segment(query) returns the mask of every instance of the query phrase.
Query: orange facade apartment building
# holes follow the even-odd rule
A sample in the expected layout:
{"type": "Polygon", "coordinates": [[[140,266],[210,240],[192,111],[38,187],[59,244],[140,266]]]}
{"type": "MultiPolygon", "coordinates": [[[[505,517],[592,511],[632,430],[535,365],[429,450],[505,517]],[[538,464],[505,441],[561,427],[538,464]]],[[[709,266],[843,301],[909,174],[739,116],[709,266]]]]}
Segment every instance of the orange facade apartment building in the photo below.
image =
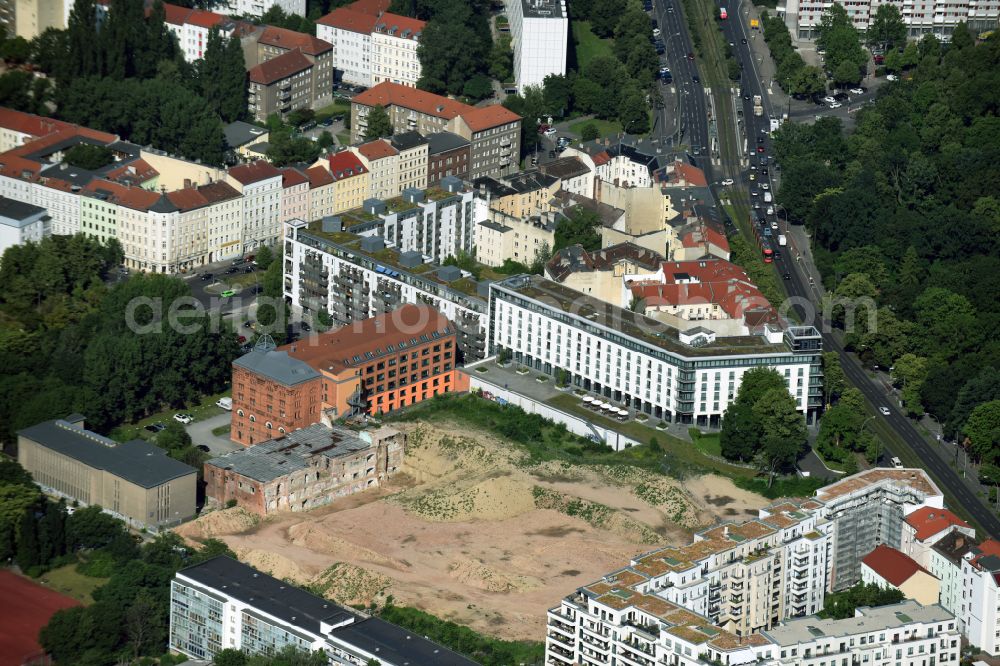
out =
{"type": "Polygon", "coordinates": [[[438,310],[422,305],[404,305],[399,309],[274,349],[256,349],[233,362],[233,403],[231,439],[246,446],[266,441],[320,421],[323,413],[332,419],[363,413],[375,415],[410,405],[443,393],[468,390],[467,377],[455,368],[457,330],[438,310]]]}

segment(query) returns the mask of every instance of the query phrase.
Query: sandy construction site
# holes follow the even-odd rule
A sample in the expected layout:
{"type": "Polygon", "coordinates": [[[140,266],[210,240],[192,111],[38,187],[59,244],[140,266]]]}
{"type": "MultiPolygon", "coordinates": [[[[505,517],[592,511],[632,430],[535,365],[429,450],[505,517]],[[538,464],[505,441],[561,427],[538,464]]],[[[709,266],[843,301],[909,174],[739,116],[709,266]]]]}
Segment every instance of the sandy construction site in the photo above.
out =
{"type": "Polygon", "coordinates": [[[242,560],[282,578],[296,581],[343,603],[380,603],[391,593],[398,604],[410,605],[501,638],[541,640],[544,636],[545,611],[574,590],[657,545],[687,543],[691,530],[720,519],[737,520],[749,517],[768,501],[736,487],[727,479],[708,475],[680,482],[629,467],[576,466],[563,463],[529,464],[526,453],[486,434],[443,424],[411,424],[404,471],[386,487],[353,496],[327,507],[305,513],[284,514],[261,521],[237,508],[214,512],[176,530],[188,538],[213,537],[223,538],[242,560]]]}

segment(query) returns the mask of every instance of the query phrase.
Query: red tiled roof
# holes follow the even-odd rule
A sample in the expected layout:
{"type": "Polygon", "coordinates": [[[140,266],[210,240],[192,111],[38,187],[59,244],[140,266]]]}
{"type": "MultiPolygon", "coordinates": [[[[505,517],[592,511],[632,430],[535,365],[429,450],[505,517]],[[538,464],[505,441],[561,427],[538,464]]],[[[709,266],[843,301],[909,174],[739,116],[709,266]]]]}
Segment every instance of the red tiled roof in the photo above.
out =
{"type": "Polygon", "coordinates": [[[707,180],[703,171],[697,167],[681,161],[674,162],[674,168],[671,180],[675,182],[682,180],[693,186],[700,187],[707,187],[707,180]]]}
{"type": "Polygon", "coordinates": [[[382,13],[387,12],[391,4],[391,0],[358,0],[346,6],[351,10],[376,16],[382,13]]]}
{"type": "Polygon", "coordinates": [[[335,28],[365,34],[369,34],[374,31],[375,26],[379,20],[376,15],[356,11],[349,7],[338,8],[317,20],[316,23],[329,26],[335,28]]]}
{"type": "Polygon", "coordinates": [[[127,163],[107,173],[106,177],[111,180],[120,181],[126,181],[130,183],[142,183],[158,176],[159,172],[141,158],[127,163]]]}
{"type": "Polygon", "coordinates": [[[308,55],[318,55],[332,49],[332,45],[311,35],[273,26],[266,26],[258,41],[260,43],[290,50],[297,49],[308,55]]]}
{"type": "Polygon", "coordinates": [[[356,149],[369,160],[375,160],[391,156],[398,155],[398,151],[387,141],[383,139],[378,139],[362,145],[356,149]]]}
{"type": "Polygon", "coordinates": [[[367,172],[366,168],[357,155],[350,151],[343,151],[329,157],[330,173],[333,181],[338,181],[347,179],[367,172]]]}
{"type": "Polygon", "coordinates": [[[299,50],[295,49],[257,65],[249,70],[249,81],[263,85],[269,85],[311,67],[312,63],[299,50]]]}
{"type": "Polygon", "coordinates": [[[930,574],[929,572],[908,556],[889,546],[883,544],[863,558],[862,562],[891,584],[898,587],[919,571],[930,574]]]}
{"type": "Polygon", "coordinates": [[[923,507],[913,512],[906,517],[905,522],[915,529],[916,540],[923,541],[953,526],[968,528],[968,524],[949,510],[930,507],[923,507]]]}
{"type": "Polygon", "coordinates": [[[192,9],[179,6],[167,3],[164,3],[165,22],[175,25],[181,26],[186,22],[188,17],[192,11],[192,9]]]}
{"type": "Polygon", "coordinates": [[[258,160],[249,164],[237,166],[229,169],[228,174],[242,184],[245,185],[281,175],[281,172],[269,162],[262,160],[258,160]]]}
{"type": "Polygon", "coordinates": [[[418,111],[424,114],[442,118],[449,120],[472,109],[472,107],[458,101],[410,87],[390,82],[383,82],[351,98],[353,103],[372,107],[377,105],[390,106],[397,106],[418,111]]]}
{"type": "Polygon", "coordinates": [[[70,124],[57,120],[2,107],[0,107],[0,127],[35,137],[45,136],[61,129],[66,129],[74,127],[70,124]]]}
{"type": "Polygon", "coordinates": [[[216,181],[212,183],[198,187],[198,191],[205,197],[206,201],[210,204],[242,197],[239,192],[229,184],[223,181],[216,181]]]}
{"type": "Polygon", "coordinates": [[[214,12],[198,9],[193,9],[188,17],[186,23],[209,29],[225,21],[225,17],[214,12]]]}
{"type": "Polygon", "coordinates": [[[240,197],[239,193],[230,185],[224,182],[219,181],[200,186],[196,188],[190,187],[167,193],[166,196],[171,203],[182,211],[188,211],[223,201],[240,197]]]}
{"type": "Polygon", "coordinates": [[[160,199],[161,194],[138,187],[126,187],[107,180],[94,180],[84,187],[84,191],[96,192],[103,191],[109,195],[109,201],[134,210],[146,211],[160,199]]]}
{"type": "Polygon", "coordinates": [[[992,556],[993,557],[1000,558],[1000,541],[991,538],[982,542],[973,550],[974,556],[972,560],[972,564],[977,564],[981,558],[992,556]]]}
{"type": "Polygon", "coordinates": [[[521,120],[521,117],[500,104],[494,104],[487,106],[474,108],[461,114],[462,118],[474,133],[475,132],[490,128],[508,124],[521,120]]]}
{"type": "Polygon", "coordinates": [[[311,190],[335,182],[329,171],[325,168],[321,166],[315,166],[306,170],[306,174],[309,180],[311,190]]]}
{"type": "Polygon", "coordinates": [[[203,195],[195,188],[184,188],[186,189],[177,190],[166,194],[169,201],[182,211],[195,209],[206,205],[207,201],[203,195]]]}
{"type": "Polygon", "coordinates": [[[307,176],[297,169],[291,167],[287,167],[280,170],[282,177],[282,188],[289,188],[309,182],[307,176]]]}
{"type": "Polygon", "coordinates": [[[726,236],[709,224],[703,224],[699,228],[689,231],[682,236],[681,241],[683,246],[687,248],[695,248],[705,243],[710,243],[728,252],[730,249],[726,236]]]}
{"type": "Polygon", "coordinates": [[[390,13],[385,13],[378,18],[377,23],[374,28],[376,31],[396,37],[403,38],[405,33],[405,38],[413,39],[425,29],[426,22],[417,19],[390,13]]]}
{"type": "Polygon", "coordinates": [[[607,151],[602,151],[602,152],[595,154],[592,158],[596,167],[603,165],[609,162],[611,158],[607,151]]]}
{"type": "Polygon", "coordinates": [[[667,262],[662,263],[663,281],[659,282],[655,276],[644,277],[630,282],[629,287],[633,295],[646,301],[646,306],[716,304],[732,318],[741,320],[748,312],[761,310],[769,312],[773,311],[770,304],[743,269],[728,261],[720,259],[707,259],[695,261],[667,262]]]}

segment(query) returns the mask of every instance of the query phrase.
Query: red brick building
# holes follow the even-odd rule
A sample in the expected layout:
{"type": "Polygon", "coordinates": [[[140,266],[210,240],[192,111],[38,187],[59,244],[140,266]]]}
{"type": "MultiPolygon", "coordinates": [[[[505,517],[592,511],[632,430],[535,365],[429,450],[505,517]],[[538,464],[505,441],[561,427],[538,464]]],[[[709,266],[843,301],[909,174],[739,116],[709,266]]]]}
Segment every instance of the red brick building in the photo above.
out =
{"type": "Polygon", "coordinates": [[[385,413],[448,392],[468,390],[467,382],[456,368],[456,329],[439,311],[424,305],[404,305],[399,309],[271,350],[255,350],[234,361],[232,440],[248,446],[320,421],[322,412],[333,419],[360,412],[371,414],[385,413]]]}

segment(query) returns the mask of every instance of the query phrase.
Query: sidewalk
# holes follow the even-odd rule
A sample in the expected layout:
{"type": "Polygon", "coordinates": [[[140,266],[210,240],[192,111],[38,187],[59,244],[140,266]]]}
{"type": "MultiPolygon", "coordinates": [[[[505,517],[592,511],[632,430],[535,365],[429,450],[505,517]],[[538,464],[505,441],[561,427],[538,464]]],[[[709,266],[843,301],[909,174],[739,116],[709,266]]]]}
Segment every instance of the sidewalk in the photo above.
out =
{"type": "Polygon", "coordinates": [[[760,20],[760,10],[748,0],[742,0],[740,5],[741,13],[741,20],[745,21],[748,28],[749,44],[756,63],[757,72],[761,80],[761,84],[767,91],[765,102],[765,110],[768,116],[772,118],[783,116],[789,110],[790,98],[774,81],[776,74],[776,67],[769,49],[764,41],[763,30],[749,28],[750,19],[760,20]]]}

